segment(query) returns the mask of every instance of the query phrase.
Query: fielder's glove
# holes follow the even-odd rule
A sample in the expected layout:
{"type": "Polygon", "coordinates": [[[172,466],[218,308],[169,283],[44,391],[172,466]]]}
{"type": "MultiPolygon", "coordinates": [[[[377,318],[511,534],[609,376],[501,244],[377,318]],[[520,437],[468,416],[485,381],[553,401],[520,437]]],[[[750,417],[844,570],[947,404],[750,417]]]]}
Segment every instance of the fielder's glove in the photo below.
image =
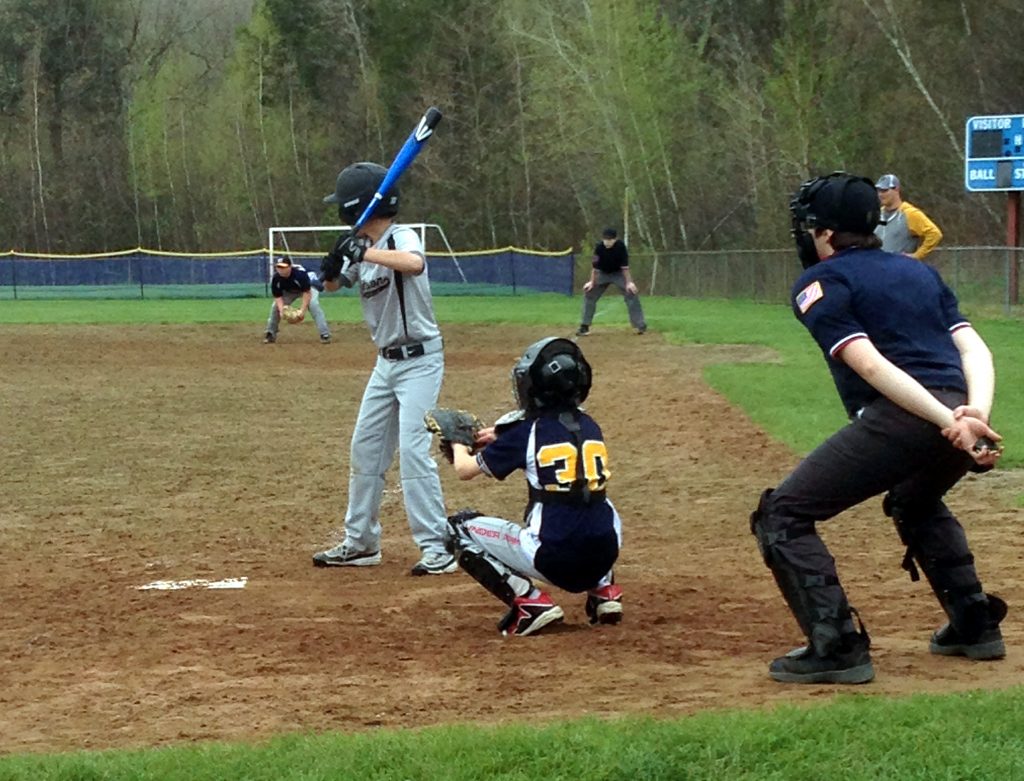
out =
{"type": "Polygon", "coordinates": [[[483,423],[474,415],[466,411],[446,408],[436,408],[427,412],[424,417],[425,428],[432,433],[439,435],[441,453],[449,463],[454,463],[453,443],[462,444],[473,450],[477,432],[483,427],[483,423]]]}
{"type": "Polygon", "coordinates": [[[304,318],[304,314],[300,308],[289,305],[282,308],[282,318],[291,324],[300,323],[304,318]]]}

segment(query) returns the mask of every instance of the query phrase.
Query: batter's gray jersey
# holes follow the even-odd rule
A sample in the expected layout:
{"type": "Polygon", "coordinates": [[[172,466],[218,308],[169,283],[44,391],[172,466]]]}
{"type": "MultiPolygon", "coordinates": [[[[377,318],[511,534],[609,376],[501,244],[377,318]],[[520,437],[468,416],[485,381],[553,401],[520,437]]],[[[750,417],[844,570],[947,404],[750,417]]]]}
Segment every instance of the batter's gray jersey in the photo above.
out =
{"type": "MultiPolygon", "coordinates": [[[[425,342],[441,335],[433,312],[432,297],[426,263],[422,272],[416,275],[398,272],[390,268],[370,262],[363,262],[345,269],[344,274],[354,287],[358,285],[365,320],[370,328],[372,339],[378,348],[383,348],[425,342]]],[[[373,247],[383,249],[395,249],[414,253],[425,259],[425,254],[419,234],[412,228],[397,224],[389,227],[373,247]]]]}

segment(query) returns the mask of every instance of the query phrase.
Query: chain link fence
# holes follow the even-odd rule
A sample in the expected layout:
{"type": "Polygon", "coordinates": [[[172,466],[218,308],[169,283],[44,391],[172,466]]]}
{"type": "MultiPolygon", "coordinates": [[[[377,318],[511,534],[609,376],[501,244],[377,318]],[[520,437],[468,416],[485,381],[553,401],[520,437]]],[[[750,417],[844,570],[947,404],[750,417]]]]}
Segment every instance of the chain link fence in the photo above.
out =
{"type": "MultiPolygon", "coordinates": [[[[801,270],[794,249],[772,250],[700,251],[648,253],[640,252],[630,253],[630,270],[642,294],[699,298],[732,298],[774,303],[788,303],[791,287],[801,270]]],[[[1010,314],[1018,304],[1017,280],[1024,265],[1024,248],[989,247],[939,247],[926,260],[936,267],[965,306],[1001,307],[1005,314],[1010,314]]]]}

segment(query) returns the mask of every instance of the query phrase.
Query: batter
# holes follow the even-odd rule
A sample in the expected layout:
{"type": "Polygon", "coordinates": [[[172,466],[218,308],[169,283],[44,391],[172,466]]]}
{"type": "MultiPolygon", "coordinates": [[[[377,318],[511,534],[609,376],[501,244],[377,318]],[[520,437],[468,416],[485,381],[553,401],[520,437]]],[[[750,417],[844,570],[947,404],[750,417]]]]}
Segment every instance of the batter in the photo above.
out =
{"type": "MultiPolygon", "coordinates": [[[[327,291],[349,286],[358,289],[365,319],[379,354],[364,392],[351,442],[348,505],[344,521],[345,538],[339,545],[313,555],[314,566],[370,566],[382,563],[380,509],[386,473],[398,451],[402,494],[412,538],[423,554],[410,573],[417,576],[456,572],[456,558],[444,549],[446,516],[437,465],[430,453],[432,441],[422,422],[425,413],[436,405],[444,375],[443,341],[433,310],[424,250],[417,231],[395,223],[399,200],[398,189],[393,187],[357,234],[342,238],[324,260],[320,274],[327,291]]],[[[357,220],[387,173],[379,164],[363,162],[346,167],[337,177],[336,190],[323,201],[338,204],[340,217],[351,225],[357,220]]]]}

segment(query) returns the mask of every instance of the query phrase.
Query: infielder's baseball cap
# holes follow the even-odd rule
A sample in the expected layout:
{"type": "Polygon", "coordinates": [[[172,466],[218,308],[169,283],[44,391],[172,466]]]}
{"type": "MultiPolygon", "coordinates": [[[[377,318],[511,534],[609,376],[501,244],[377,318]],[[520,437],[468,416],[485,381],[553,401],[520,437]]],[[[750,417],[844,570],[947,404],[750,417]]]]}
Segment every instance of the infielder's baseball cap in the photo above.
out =
{"type": "Polygon", "coordinates": [[[288,257],[279,257],[275,262],[275,266],[279,268],[284,268],[291,267],[292,265],[291,259],[288,257]]]}
{"type": "Polygon", "coordinates": [[[876,189],[883,190],[896,189],[900,187],[900,182],[897,176],[891,173],[882,175],[875,184],[876,189]]]}
{"type": "Polygon", "coordinates": [[[606,227],[602,232],[602,237],[608,239],[612,239],[617,238],[617,231],[611,227],[606,227]]]}

